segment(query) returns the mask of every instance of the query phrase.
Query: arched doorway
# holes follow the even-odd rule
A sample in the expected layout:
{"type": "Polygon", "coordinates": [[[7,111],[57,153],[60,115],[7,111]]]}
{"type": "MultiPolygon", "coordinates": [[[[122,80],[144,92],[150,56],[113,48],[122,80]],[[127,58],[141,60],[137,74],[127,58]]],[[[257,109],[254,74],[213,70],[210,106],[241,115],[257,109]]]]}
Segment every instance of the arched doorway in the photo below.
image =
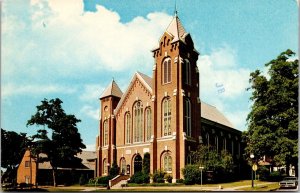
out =
{"type": "Polygon", "coordinates": [[[134,173],[142,171],[142,157],[138,154],[137,154],[134,159],[134,173]]]}

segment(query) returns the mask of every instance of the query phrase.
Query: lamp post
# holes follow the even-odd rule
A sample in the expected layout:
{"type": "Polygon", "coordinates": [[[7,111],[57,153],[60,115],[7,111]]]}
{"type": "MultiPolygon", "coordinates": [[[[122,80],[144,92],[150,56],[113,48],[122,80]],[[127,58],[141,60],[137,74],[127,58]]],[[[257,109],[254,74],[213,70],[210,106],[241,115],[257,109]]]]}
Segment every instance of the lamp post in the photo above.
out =
{"type": "MultiPolygon", "coordinates": [[[[251,176],[252,184],[252,188],[254,188],[253,174],[253,170],[251,166],[251,176]]],[[[251,153],[250,156],[252,163],[253,166],[253,161],[254,155],[255,154],[251,153]]]]}
{"type": "Polygon", "coordinates": [[[202,172],[204,168],[203,166],[199,166],[199,167],[201,174],[201,189],[202,187],[202,172]]]}

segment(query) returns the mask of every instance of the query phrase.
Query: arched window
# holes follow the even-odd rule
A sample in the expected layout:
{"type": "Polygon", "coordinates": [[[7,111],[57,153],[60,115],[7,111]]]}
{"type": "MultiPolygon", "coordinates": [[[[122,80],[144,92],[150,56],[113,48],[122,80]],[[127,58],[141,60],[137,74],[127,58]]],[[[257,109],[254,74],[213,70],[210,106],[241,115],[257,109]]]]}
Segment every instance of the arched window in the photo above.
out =
{"type": "Polygon", "coordinates": [[[149,141],[151,137],[151,110],[152,109],[148,108],[146,110],[146,119],[145,117],[146,121],[146,125],[145,123],[146,127],[146,141],[149,141]]]}
{"type": "Polygon", "coordinates": [[[209,135],[207,132],[206,136],[207,146],[210,146],[210,142],[209,135]]]}
{"type": "Polygon", "coordinates": [[[107,160],[105,158],[103,161],[103,174],[107,174],[107,160]]]}
{"type": "Polygon", "coordinates": [[[218,153],[218,136],[215,136],[215,148],[218,153]]]}
{"type": "Polygon", "coordinates": [[[131,124],[131,116],[129,112],[128,111],[125,115],[125,131],[126,141],[127,145],[129,143],[131,143],[131,137],[130,133],[131,127],[130,122],[131,124]]]}
{"type": "Polygon", "coordinates": [[[184,65],[185,63],[184,68],[185,66],[183,73],[183,77],[185,85],[186,84],[191,85],[191,66],[190,62],[186,59],[184,65]]]}
{"type": "Polygon", "coordinates": [[[108,121],[104,121],[103,126],[103,146],[107,146],[108,144],[108,121]]]}
{"type": "Polygon", "coordinates": [[[163,83],[165,84],[171,82],[171,60],[172,59],[168,58],[164,60],[163,65],[163,83]]]}
{"type": "Polygon", "coordinates": [[[121,174],[126,174],[126,169],[127,165],[126,167],[126,161],[124,157],[122,158],[121,159],[120,164],[121,168],[120,166],[121,174]]]}
{"type": "Polygon", "coordinates": [[[165,98],[163,101],[163,136],[166,136],[171,135],[171,100],[169,98],[165,98]]]}
{"type": "Polygon", "coordinates": [[[134,104],[134,142],[141,142],[143,139],[143,112],[142,103],[139,101],[134,104]]]}
{"type": "Polygon", "coordinates": [[[191,136],[191,104],[189,99],[186,99],[185,104],[185,116],[186,128],[186,132],[187,136],[191,136]]]}
{"type": "Polygon", "coordinates": [[[172,172],[172,158],[170,154],[168,153],[167,152],[164,156],[163,161],[164,167],[164,171],[167,172],[172,172]]]}

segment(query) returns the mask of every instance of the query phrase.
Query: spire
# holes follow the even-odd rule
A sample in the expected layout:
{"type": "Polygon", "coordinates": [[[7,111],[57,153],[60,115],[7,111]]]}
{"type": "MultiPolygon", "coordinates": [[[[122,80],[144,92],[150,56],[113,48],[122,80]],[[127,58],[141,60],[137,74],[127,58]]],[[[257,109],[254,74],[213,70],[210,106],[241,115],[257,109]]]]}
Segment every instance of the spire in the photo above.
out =
{"type": "Polygon", "coordinates": [[[177,17],[177,7],[176,0],[175,1],[175,5],[174,16],[177,17]]]}
{"type": "Polygon", "coordinates": [[[104,91],[100,97],[100,99],[110,96],[114,96],[116,97],[121,98],[123,94],[121,90],[117,84],[114,80],[114,78],[112,81],[104,91]]]}
{"type": "Polygon", "coordinates": [[[167,32],[173,36],[174,37],[172,41],[173,42],[177,41],[178,40],[182,40],[184,43],[184,37],[187,33],[184,28],[180,21],[180,20],[177,14],[177,10],[175,8],[175,14],[171,22],[166,30],[166,32],[167,32]]]}

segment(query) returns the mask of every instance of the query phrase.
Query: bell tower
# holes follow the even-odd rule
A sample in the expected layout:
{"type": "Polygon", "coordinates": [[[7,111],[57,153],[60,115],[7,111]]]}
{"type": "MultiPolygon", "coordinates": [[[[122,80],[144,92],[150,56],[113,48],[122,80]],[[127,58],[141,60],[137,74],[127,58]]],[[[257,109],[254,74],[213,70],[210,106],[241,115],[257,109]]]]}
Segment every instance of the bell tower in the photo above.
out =
{"type": "Polygon", "coordinates": [[[159,169],[164,169],[168,173],[172,174],[173,180],[183,178],[180,168],[184,168],[188,161],[186,158],[191,150],[195,149],[199,144],[201,112],[200,111],[199,84],[199,72],[196,64],[199,54],[194,47],[193,41],[189,33],[187,33],[176,12],[171,22],[161,37],[157,48],[152,50],[154,59],[153,74],[153,92],[152,100],[154,104],[154,116],[153,120],[154,132],[153,150],[151,159],[158,161],[153,163],[152,172],[159,169]],[[167,165],[164,161],[164,154],[171,156],[171,166],[167,166],[167,170],[163,168],[167,165]]]}
{"type": "Polygon", "coordinates": [[[98,165],[99,167],[97,172],[97,176],[103,176],[109,174],[109,170],[113,163],[116,159],[116,120],[113,112],[123,94],[121,90],[117,84],[113,79],[112,81],[104,91],[100,98],[100,112],[101,114],[99,122],[100,122],[99,127],[99,135],[96,142],[97,148],[97,159],[99,163],[98,165]]]}

